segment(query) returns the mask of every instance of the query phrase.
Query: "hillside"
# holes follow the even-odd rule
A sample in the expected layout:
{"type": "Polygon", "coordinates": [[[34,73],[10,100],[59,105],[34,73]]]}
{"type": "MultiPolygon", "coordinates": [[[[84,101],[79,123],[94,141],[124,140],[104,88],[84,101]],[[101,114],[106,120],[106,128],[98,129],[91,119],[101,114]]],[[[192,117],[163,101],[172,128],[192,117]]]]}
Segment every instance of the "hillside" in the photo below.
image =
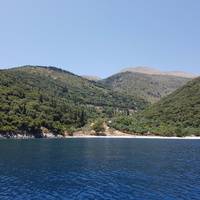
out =
{"type": "Polygon", "coordinates": [[[123,73],[119,73],[101,81],[100,82],[105,85],[109,87],[113,90],[127,95],[128,94],[138,98],[142,98],[145,99],[149,102],[153,103],[168,95],[185,84],[192,79],[186,78],[173,76],[165,75],[156,75],[133,72],[121,72],[123,73]]]}
{"type": "Polygon", "coordinates": [[[53,67],[27,66],[0,71],[0,133],[3,134],[11,134],[10,135],[19,133],[30,134],[34,134],[38,137],[40,137],[42,127],[46,128],[56,134],[62,134],[66,131],[83,126],[91,119],[101,116],[112,116],[118,112],[123,112],[129,109],[138,110],[143,108],[146,104],[145,100],[137,99],[137,100],[127,96],[121,95],[106,88],[100,84],[83,78],[66,71],[53,67]]]}
{"type": "Polygon", "coordinates": [[[156,134],[173,136],[174,135],[182,136],[189,135],[200,135],[200,78],[196,78],[184,86],[155,104],[150,107],[136,116],[131,118],[131,116],[118,118],[113,121],[113,126],[118,129],[139,133],[146,133],[150,132],[156,134]]]}

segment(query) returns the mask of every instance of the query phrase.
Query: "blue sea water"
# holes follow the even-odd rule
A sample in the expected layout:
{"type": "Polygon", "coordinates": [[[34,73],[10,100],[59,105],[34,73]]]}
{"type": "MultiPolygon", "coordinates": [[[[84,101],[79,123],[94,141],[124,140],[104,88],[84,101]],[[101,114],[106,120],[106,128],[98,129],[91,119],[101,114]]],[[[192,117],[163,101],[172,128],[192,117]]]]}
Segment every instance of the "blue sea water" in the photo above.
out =
{"type": "Polygon", "coordinates": [[[171,140],[149,139],[84,139],[58,139],[52,140],[44,139],[22,140],[0,140],[0,200],[8,200],[12,199],[17,200],[42,200],[46,199],[55,200],[96,200],[110,200],[114,199],[119,200],[127,200],[131,199],[138,200],[200,200],[200,141],[196,140],[171,140]]]}

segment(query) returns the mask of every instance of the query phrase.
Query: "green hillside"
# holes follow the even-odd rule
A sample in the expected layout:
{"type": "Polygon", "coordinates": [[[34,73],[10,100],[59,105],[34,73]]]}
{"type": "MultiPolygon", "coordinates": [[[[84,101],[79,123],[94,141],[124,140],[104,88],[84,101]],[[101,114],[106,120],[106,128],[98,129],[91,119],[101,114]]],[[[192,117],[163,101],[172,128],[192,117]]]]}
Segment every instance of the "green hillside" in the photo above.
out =
{"type": "Polygon", "coordinates": [[[146,99],[149,102],[153,103],[168,95],[185,84],[191,79],[187,78],[165,75],[155,75],[140,73],[126,72],[122,72],[100,81],[103,84],[118,92],[131,95],[135,97],[146,99]]]}
{"type": "Polygon", "coordinates": [[[118,112],[124,112],[129,109],[138,110],[142,109],[147,103],[143,100],[121,95],[106,88],[100,84],[83,78],[66,71],[53,67],[27,66],[0,71],[0,133],[10,135],[20,133],[33,134],[38,137],[40,137],[41,131],[41,127],[44,127],[56,134],[63,134],[65,131],[84,126],[88,121],[100,116],[113,116],[118,112]]]}
{"type": "Polygon", "coordinates": [[[145,134],[149,132],[160,135],[167,135],[171,136],[176,135],[180,136],[191,135],[200,135],[200,78],[196,78],[184,86],[168,96],[164,98],[160,101],[142,112],[133,117],[130,116],[117,118],[113,120],[112,126],[118,129],[130,132],[140,133],[145,134]]]}

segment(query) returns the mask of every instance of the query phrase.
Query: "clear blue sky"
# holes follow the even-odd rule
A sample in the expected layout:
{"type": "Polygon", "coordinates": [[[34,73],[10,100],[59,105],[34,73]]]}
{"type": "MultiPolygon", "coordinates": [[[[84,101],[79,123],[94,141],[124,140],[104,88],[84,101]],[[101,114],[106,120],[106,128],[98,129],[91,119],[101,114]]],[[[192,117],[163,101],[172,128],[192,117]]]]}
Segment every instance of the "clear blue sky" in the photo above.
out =
{"type": "Polygon", "coordinates": [[[200,0],[0,0],[0,68],[27,64],[42,65],[51,65],[61,67],[78,74],[85,74],[96,75],[104,77],[117,72],[123,67],[143,65],[154,67],[164,70],[182,70],[193,72],[200,73],[200,0]]]}

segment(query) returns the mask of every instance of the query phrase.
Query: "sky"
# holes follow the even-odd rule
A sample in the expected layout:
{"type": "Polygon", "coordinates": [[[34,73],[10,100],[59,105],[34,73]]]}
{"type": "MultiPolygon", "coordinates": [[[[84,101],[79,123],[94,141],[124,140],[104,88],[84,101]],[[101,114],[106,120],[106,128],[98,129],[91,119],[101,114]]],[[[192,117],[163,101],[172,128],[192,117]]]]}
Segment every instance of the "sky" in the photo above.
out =
{"type": "Polygon", "coordinates": [[[0,0],[0,68],[5,68],[29,64],[34,65],[42,65],[59,67],[81,75],[94,75],[102,77],[106,77],[117,72],[126,67],[143,66],[148,66],[157,68],[163,70],[181,70],[200,74],[200,0],[0,0]]]}

